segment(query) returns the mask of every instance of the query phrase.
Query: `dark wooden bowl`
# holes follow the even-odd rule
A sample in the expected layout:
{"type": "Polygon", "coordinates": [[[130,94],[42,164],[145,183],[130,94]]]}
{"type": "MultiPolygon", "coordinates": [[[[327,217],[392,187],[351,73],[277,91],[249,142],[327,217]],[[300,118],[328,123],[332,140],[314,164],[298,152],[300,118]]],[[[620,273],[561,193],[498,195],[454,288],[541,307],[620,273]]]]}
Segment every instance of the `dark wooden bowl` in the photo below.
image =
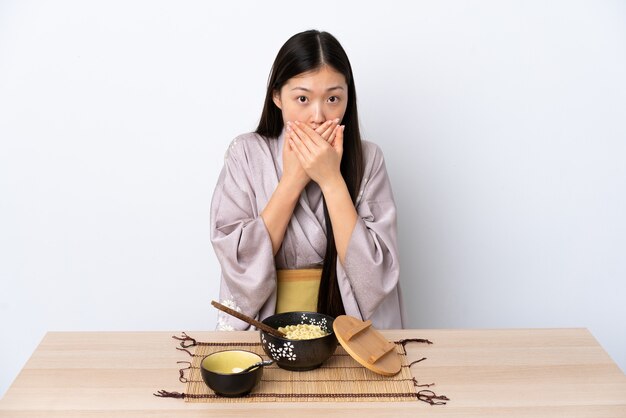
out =
{"type": "Polygon", "coordinates": [[[274,360],[278,366],[284,369],[294,371],[303,371],[310,370],[320,367],[324,361],[331,357],[337,348],[338,342],[333,330],[333,324],[334,318],[324,314],[312,312],[287,312],[270,316],[261,322],[274,328],[290,325],[307,324],[318,325],[329,334],[322,337],[308,340],[293,340],[274,336],[260,329],[260,337],[263,348],[268,357],[274,360]]]}
{"type": "Polygon", "coordinates": [[[263,360],[260,355],[244,350],[226,350],[213,353],[205,357],[201,363],[201,374],[204,381],[216,394],[227,397],[237,397],[247,395],[261,379],[263,372],[263,367],[258,367],[247,372],[243,373],[233,373],[231,369],[236,368],[243,369],[263,360]]]}

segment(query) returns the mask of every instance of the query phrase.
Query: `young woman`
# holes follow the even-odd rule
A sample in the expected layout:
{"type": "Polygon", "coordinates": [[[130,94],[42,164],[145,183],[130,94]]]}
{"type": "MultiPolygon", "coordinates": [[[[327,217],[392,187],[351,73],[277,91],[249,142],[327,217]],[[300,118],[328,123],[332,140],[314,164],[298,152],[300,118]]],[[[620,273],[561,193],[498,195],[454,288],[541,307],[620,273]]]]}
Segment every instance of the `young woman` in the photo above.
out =
{"type": "MultiPolygon", "coordinates": [[[[277,312],[302,310],[323,312],[335,317],[344,313],[364,320],[370,319],[377,328],[402,328],[403,324],[399,275],[395,205],[381,150],[360,137],[354,78],[347,55],[337,40],[328,33],[311,30],[294,35],[281,48],[273,64],[260,122],[255,132],[238,136],[229,146],[213,197],[211,211],[211,240],[222,269],[220,295],[222,303],[260,320],[277,312]]],[[[218,330],[246,329],[249,325],[221,312],[218,317],[218,330]]]]}

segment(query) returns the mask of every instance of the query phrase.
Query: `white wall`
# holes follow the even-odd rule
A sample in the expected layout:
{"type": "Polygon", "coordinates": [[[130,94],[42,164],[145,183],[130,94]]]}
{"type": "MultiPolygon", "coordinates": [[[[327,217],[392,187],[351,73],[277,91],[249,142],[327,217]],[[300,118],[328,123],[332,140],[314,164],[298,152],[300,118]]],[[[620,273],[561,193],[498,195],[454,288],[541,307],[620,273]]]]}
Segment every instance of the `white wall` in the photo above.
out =
{"type": "Polygon", "coordinates": [[[225,148],[236,134],[252,130],[259,118],[268,72],[277,50],[291,34],[310,28],[326,29],[338,37],[353,61],[364,135],[380,144],[385,153],[399,209],[402,274],[411,327],[588,327],[619,365],[626,370],[626,334],[624,330],[626,281],[626,5],[621,1],[345,2],[240,1],[228,2],[47,2],[0,1],[0,395],[11,383],[47,330],[213,330],[216,312],[208,304],[217,294],[219,268],[209,241],[208,209],[225,148]]]}

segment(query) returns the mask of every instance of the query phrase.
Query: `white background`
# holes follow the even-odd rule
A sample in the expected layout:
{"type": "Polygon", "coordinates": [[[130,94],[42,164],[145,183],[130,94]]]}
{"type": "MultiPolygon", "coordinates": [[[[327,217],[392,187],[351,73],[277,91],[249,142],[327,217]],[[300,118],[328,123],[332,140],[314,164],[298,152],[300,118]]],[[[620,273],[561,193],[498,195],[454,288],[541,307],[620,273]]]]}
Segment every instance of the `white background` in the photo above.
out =
{"type": "Polygon", "coordinates": [[[294,2],[290,1],[166,2],[149,1],[53,2],[0,1],[0,395],[6,390],[47,331],[97,330],[209,330],[215,327],[216,312],[208,303],[217,296],[219,268],[209,241],[209,204],[227,144],[238,134],[255,129],[271,64],[280,46],[290,35],[310,27],[330,31],[340,40],[350,56],[355,74],[364,137],[378,143],[385,154],[398,206],[403,286],[411,328],[587,327],[624,371],[626,362],[626,3],[622,1],[551,1],[294,2]]]}

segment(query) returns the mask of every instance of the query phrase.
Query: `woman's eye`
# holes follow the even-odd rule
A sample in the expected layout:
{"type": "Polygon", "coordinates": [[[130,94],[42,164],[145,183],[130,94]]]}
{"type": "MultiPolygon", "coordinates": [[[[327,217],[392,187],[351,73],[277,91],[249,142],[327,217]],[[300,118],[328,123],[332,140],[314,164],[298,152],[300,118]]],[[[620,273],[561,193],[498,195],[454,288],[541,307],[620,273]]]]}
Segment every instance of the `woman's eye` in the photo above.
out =
{"type": "Polygon", "coordinates": [[[301,103],[306,103],[307,99],[306,96],[300,96],[296,99],[301,103]]]}
{"type": "Polygon", "coordinates": [[[335,103],[339,101],[339,98],[336,96],[330,96],[332,97],[328,97],[330,98],[328,99],[330,103],[335,103]]]}

